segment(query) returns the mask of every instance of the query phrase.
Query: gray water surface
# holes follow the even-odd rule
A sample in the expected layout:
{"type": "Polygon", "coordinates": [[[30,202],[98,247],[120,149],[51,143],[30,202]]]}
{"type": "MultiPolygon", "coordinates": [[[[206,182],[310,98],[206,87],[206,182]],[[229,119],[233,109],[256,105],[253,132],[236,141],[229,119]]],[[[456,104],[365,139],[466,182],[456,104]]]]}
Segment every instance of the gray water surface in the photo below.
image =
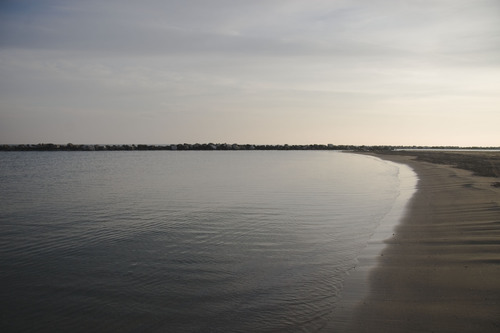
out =
{"type": "Polygon", "coordinates": [[[341,297],[342,287],[348,271],[356,265],[357,257],[381,221],[391,210],[401,188],[397,165],[366,156],[327,151],[269,151],[191,152],[146,151],[142,152],[0,152],[0,159],[0,329],[4,332],[104,331],[119,332],[316,332],[325,327],[341,297]]]}

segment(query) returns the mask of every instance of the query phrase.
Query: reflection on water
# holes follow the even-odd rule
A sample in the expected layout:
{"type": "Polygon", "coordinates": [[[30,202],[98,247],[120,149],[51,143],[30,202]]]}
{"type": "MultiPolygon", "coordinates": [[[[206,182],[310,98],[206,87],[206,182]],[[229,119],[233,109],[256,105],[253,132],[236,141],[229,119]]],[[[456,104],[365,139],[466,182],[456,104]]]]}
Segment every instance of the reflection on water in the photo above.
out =
{"type": "Polygon", "coordinates": [[[14,331],[46,331],[61,330],[82,331],[265,332],[280,331],[295,332],[318,331],[329,321],[339,298],[346,272],[355,265],[357,256],[381,220],[390,210],[399,192],[398,167],[370,157],[333,152],[301,152],[253,151],[249,152],[18,152],[0,153],[0,236],[2,328],[14,331]]]}

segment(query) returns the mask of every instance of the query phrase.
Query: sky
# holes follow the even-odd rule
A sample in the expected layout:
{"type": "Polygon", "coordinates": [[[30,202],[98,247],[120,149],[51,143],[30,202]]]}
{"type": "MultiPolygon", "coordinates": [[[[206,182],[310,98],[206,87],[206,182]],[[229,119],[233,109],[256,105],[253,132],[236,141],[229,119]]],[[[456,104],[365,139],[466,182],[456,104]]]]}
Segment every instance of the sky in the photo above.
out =
{"type": "Polygon", "coordinates": [[[500,146],[500,0],[157,0],[130,1],[126,0],[0,0],[0,144],[47,143],[127,144],[214,143],[267,144],[437,145],[470,146],[500,146]]]}

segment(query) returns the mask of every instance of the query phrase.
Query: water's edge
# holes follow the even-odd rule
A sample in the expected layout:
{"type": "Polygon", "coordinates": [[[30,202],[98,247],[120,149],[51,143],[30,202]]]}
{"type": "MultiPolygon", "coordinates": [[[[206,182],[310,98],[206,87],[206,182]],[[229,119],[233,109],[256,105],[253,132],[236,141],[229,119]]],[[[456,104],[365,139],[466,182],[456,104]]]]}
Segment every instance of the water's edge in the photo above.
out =
{"type": "Polygon", "coordinates": [[[378,259],[387,245],[386,241],[394,236],[394,231],[405,216],[407,208],[411,199],[417,191],[418,176],[415,172],[409,165],[385,160],[371,156],[369,157],[378,159],[388,164],[395,165],[399,170],[398,175],[400,186],[400,191],[389,212],[385,215],[369,240],[365,248],[362,249],[358,257],[356,266],[351,269],[348,276],[344,282],[340,300],[333,312],[332,320],[325,331],[343,332],[347,327],[350,321],[356,306],[362,302],[369,294],[369,279],[370,273],[378,266],[378,259]]]}
{"type": "Polygon", "coordinates": [[[88,331],[104,325],[114,330],[127,331],[168,329],[176,332],[217,331],[239,332],[258,331],[319,332],[338,321],[335,309],[344,310],[344,314],[368,292],[368,272],[376,265],[377,255],[400,218],[413,188],[408,180],[415,176],[408,167],[367,155],[325,152],[321,153],[168,153],[50,153],[0,154],[0,178],[3,182],[0,221],[4,230],[0,238],[0,254],[2,258],[4,322],[7,331],[33,330],[51,332],[54,325],[62,329],[88,331]]]}

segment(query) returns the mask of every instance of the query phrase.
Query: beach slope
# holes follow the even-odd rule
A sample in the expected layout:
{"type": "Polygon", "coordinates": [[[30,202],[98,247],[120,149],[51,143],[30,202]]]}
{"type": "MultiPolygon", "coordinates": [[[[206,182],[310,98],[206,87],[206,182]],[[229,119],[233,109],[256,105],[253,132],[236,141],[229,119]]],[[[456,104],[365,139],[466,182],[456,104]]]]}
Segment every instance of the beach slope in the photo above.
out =
{"type": "MultiPolygon", "coordinates": [[[[349,326],[348,332],[500,332],[500,195],[499,178],[478,176],[469,171],[447,165],[428,162],[449,163],[444,152],[436,152],[434,162],[431,156],[426,159],[416,160],[417,156],[393,154],[376,155],[381,158],[410,165],[419,177],[417,191],[408,206],[406,215],[379,257],[378,265],[370,275],[370,293],[355,310],[349,326]]],[[[499,167],[494,162],[500,160],[500,153],[490,153],[492,158],[484,157],[486,153],[476,154],[464,153],[463,160],[477,160],[477,165],[483,164],[485,158],[492,161],[494,169],[499,167]]],[[[460,155],[455,153],[453,159],[460,160],[460,155]]]]}

